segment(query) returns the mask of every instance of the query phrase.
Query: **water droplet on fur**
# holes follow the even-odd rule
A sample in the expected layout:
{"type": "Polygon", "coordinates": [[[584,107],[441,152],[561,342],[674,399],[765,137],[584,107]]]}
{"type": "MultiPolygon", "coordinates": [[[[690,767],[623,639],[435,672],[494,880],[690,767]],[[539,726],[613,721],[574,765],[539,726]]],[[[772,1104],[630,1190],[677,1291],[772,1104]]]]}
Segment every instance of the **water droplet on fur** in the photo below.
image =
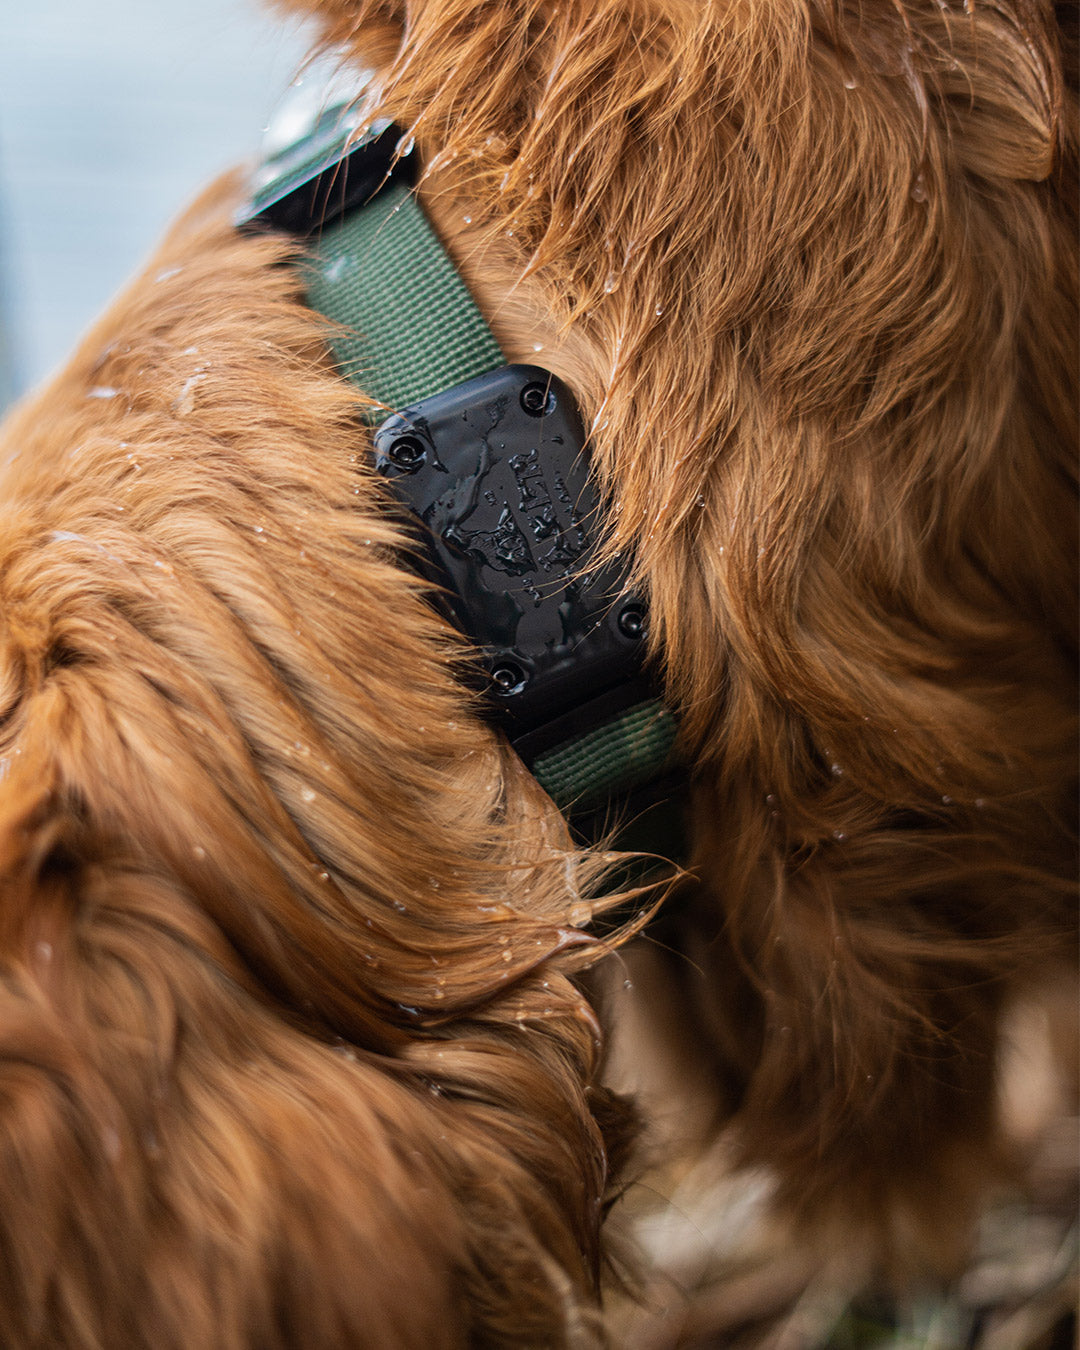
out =
{"type": "Polygon", "coordinates": [[[330,878],[328,871],[324,870],[319,870],[317,873],[318,879],[324,883],[329,882],[330,878]]]}
{"type": "Polygon", "coordinates": [[[776,796],[772,793],[768,793],[765,797],[766,803],[771,805],[775,804],[776,800],[776,796]]]}
{"type": "Polygon", "coordinates": [[[612,294],[617,288],[620,280],[616,273],[614,271],[609,272],[605,280],[603,289],[605,294],[612,294]]]}
{"type": "Polygon", "coordinates": [[[53,951],[51,944],[45,941],[36,942],[35,951],[40,960],[44,962],[48,962],[52,959],[53,951]]]}
{"type": "Polygon", "coordinates": [[[633,987],[632,981],[629,979],[625,979],[622,986],[625,991],[631,991],[633,987]]]}
{"type": "Polygon", "coordinates": [[[441,1000],[445,998],[445,993],[443,989],[437,987],[433,992],[433,998],[436,1000],[441,1000]]]}
{"type": "Polygon", "coordinates": [[[432,876],[428,878],[429,887],[434,890],[440,889],[440,883],[438,879],[432,876]]]}
{"type": "Polygon", "coordinates": [[[175,266],[160,270],[154,277],[154,282],[159,284],[168,280],[175,276],[179,275],[184,269],[180,266],[175,266]]]}
{"type": "Polygon", "coordinates": [[[941,797],[942,804],[947,805],[951,805],[953,802],[953,798],[949,795],[946,794],[941,797]]]}
{"type": "Polygon", "coordinates": [[[833,830],[832,835],[833,839],[841,843],[846,841],[847,835],[843,830],[833,830]]]}
{"type": "Polygon", "coordinates": [[[101,399],[106,400],[115,398],[120,392],[117,388],[110,386],[93,386],[87,393],[85,397],[88,399],[101,399]]]}
{"type": "Polygon", "coordinates": [[[501,953],[501,959],[505,962],[511,962],[514,953],[508,948],[501,953]]]}
{"type": "Polygon", "coordinates": [[[397,900],[392,901],[392,906],[398,913],[407,913],[407,907],[404,902],[397,900]]]}
{"type": "Polygon", "coordinates": [[[473,217],[467,214],[463,216],[463,222],[467,225],[471,225],[473,217]]]}
{"type": "Polygon", "coordinates": [[[661,305],[657,305],[654,310],[655,317],[661,317],[664,312],[664,307],[661,305]]]}
{"type": "Polygon", "coordinates": [[[300,795],[303,801],[307,803],[310,803],[314,801],[316,797],[315,791],[310,786],[306,786],[301,789],[300,795]]]}
{"type": "Polygon", "coordinates": [[[193,856],[198,860],[202,860],[206,858],[206,850],[201,846],[195,846],[192,850],[193,856]]]}
{"type": "Polygon", "coordinates": [[[927,190],[923,174],[919,173],[916,177],[911,189],[910,194],[912,200],[921,203],[927,201],[927,190]]]}
{"type": "Polygon", "coordinates": [[[544,344],[539,342],[535,342],[532,347],[533,351],[538,353],[544,350],[544,344]]]}
{"type": "Polygon", "coordinates": [[[586,926],[591,922],[593,915],[592,906],[586,902],[579,902],[570,909],[569,922],[573,927],[579,928],[586,926]]]}
{"type": "Polygon", "coordinates": [[[182,386],[179,394],[172,405],[173,411],[179,416],[187,416],[193,411],[196,405],[196,397],[195,390],[197,386],[204,378],[202,374],[196,374],[189,377],[182,386]]]}
{"type": "Polygon", "coordinates": [[[397,143],[395,149],[395,153],[402,157],[411,154],[415,147],[415,138],[410,135],[401,138],[397,143]]]}
{"type": "Polygon", "coordinates": [[[975,799],[973,803],[976,809],[984,809],[986,804],[984,799],[980,797],[975,799]]]}
{"type": "Polygon", "coordinates": [[[830,765],[830,772],[835,777],[843,776],[844,771],[841,765],[835,762],[830,765]]]}
{"type": "Polygon", "coordinates": [[[705,498],[703,495],[699,495],[696,500],[696,504],[699,509],[705,508],[705,498]]]}

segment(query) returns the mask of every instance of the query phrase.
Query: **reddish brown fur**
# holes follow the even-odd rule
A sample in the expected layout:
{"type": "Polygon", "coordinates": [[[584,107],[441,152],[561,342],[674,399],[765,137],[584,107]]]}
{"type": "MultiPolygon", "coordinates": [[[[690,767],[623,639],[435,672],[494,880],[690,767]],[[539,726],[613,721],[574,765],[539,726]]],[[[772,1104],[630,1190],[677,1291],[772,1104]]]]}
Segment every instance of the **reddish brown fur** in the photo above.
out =
{"type": "MultiPolygon", "coordinates": [[[[378,71],[373,107],[410,129],[428,169],[421,193],[512,359],[542,359],[572,384],[592,425],[595,460],[612,504],[611,548],[630,548],[652,600],[654,641],[695,774],[693,886],[667,923],[666,1003],[703,1049],[710,1092],[740,1160],[776,1169],[781,1205],[799,1224],[871,1249],[897,1269],[947,1266],[961,1249],[971,1210],[1004,1161],[994,1108],[996,1025],[1005,998],[1070,955],[1073,838],[1075,135],[1058,31],[1045,4],[702,4],[322,0],[327,37],[378,71]]],[[[233,239],[216,198],[189,219],[60,380],[9,425],[0,548],[3,869],[0,1136],[8,1201],[0,1213],[0,1336],[12,1344],[549,1344],[592,1340],[605,1147],[622,1151],[626,1119],[598,1089],[590,1016],[567,977],[592,956],[565,919],[601,864],[570,847],[558,816],[461,693],[457,650],[395,558],[347,391],[321,367],[318,332],[274,243],[233,239]]]]}

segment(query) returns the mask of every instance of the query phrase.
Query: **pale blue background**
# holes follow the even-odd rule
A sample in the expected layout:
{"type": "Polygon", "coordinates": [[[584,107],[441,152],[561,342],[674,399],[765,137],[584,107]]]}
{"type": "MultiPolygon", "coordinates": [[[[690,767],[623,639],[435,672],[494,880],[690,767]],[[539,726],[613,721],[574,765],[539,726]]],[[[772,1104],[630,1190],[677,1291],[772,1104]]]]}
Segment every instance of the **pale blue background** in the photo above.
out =
{"type": "Polygon", "coordinates": [[[251,0],[15,0],[0,0],[0,401],[38,382],[64,359],[78,337],[150,251],[169,220],[216,173],[256,152],[263,128],[303,60],[311,36],[297,23],[282,22],[251,0]]]}

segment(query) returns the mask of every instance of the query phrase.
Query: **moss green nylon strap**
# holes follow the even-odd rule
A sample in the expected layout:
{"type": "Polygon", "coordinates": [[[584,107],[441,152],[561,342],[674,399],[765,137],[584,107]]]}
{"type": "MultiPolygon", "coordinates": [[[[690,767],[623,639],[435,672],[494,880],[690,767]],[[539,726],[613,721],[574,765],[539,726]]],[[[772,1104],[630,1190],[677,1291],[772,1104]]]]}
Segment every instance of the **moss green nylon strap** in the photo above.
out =
{"type": "Polygon", "coordinates": [[[533,774],[555,802],[564,810],[572,806],[578,811],[595,809],[611,798],[657,778],[670,763],[676,728],[674,717],[659,700],[650,699],[636,705],[597,727],[537,757],[533,764],[533,774]]]}
{"type": "MultiPolygon", "coordinates": [[[[389,409],[398,410],[425,397],[502,366],[506,360],[460,276],[433,231],[408,184],[392,182],[366,207],[353,211],[315,240],[307,282],[307,299],[314,309],[350,331],[330,334],[329,341],[342,373],[389,409]]],[[[382,421],[384,417],[375,411],[371,420],[382,421]]]]}
{"type": "MultiPolygon", "coordinates": [[[[327,339],[343,374],[386,408],[396,410],[503,365],[505,359],[485,321],[407,184],[391,182],[368,204],[325,229],[314,242],[305,266],[308,304],[339,327],[327,339]]],[[[647,700],[536,758],[532,771],[561,810],[588,811],[658,776],[669,762],[676,729],[673,715],[657,700],[647,700]]],[[[380,422],[384,416],[375,409],[369,420],[380,422]]]]}

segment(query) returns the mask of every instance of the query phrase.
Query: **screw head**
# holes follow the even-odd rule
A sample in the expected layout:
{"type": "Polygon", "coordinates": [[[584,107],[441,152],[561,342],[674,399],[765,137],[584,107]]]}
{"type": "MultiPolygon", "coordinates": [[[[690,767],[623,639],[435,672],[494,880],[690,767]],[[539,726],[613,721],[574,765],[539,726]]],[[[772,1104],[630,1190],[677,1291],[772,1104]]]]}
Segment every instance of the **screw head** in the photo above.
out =
{"type": "Polygon", "coordinates": [[[547,386],[538,382],[533,382],[524,386],[520,394],[519,399],[522,409],[530,416],[538,418],[554,413],[557,403],[554,392],[547,386]]]}
{"type": "Polygon", "coordinates": [[[645,636],[647,629],[647,618],[645,609],[641,604],[632,603],[623,607],[618,616],[617,623],[620,632],[626,637],[633,640],[640,639],[645,636]]]}
{"type": "Polygon", "coordinates": [[[496,693],[502,696],[510,696],[520,692],[524,687],[527,681],[527,674],[516,662],[509,660],[500,660],[493,669],[491,678],[496,693]]]}
{"type": "Polygon", "coordinates": [[[426,452],[423,444],[418,438],[410,436],[402,436],[395,439],[391,444],[387,452],[387,456],[394,465],[404,472],[413,473],[424,463],[426,452]]]}

